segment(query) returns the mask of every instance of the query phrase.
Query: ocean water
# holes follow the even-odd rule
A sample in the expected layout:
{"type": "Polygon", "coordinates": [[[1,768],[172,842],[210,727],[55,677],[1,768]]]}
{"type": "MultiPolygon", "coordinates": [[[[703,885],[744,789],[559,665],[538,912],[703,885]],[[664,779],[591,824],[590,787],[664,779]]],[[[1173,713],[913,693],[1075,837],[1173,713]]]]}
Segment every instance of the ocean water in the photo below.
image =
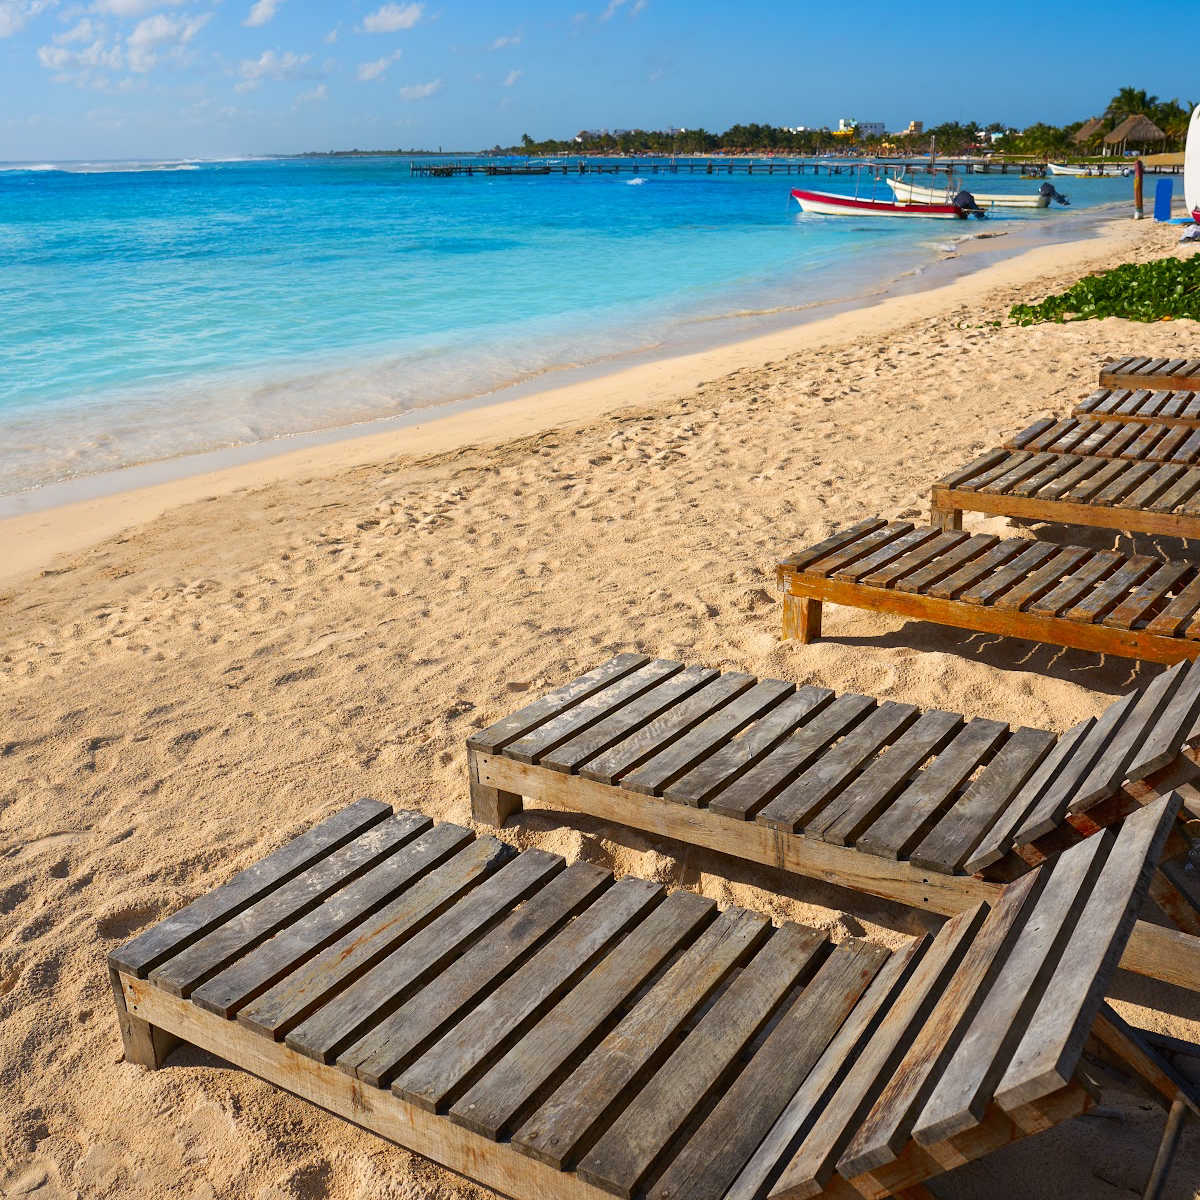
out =
{"type": "MultiPolygon", "coordinates": [[[[1056,181],[1072,197],[1073,209],[961,223],[804,218],[788,195],[792,185],[853,193],[852,177],[676,174],[565,177],[429,179],[411,176],[407,158],[2,165],[0,173],[0,495],[132,464],[383,418],[478,394],[555,369],[698,343],[719,327],[722,336],[748,336],[765,314],[801,316],[823,303],[868,292],[943,258],[956,239],[983,231],[1066,237],[1087,210],[1129,199],[1129,180],[1056,181]]],[[[978,191],[1025,190],[1037,185],[995,175],[970,180],[978,191]]]]}

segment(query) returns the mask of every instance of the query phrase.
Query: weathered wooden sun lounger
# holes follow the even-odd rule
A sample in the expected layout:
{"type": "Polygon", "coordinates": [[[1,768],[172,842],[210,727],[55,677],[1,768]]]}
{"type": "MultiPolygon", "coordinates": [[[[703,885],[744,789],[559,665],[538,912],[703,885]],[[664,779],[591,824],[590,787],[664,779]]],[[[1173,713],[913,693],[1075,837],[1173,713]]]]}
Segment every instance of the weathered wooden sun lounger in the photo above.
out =
{"type": "Polygon", "coordinates": [[[1092,1105],[1105,1060],[1119,1062],[1172,1110],[1156,1171],[1164,1179],[1181,1120],[1198,1109],[1188,1082],[1149,1040],[1119,1017],[1103,998],[1179,805],[1172,795],[1135,812],[1118,831],[1092,837],[926,936],[891,951],[855,937],[834,945],[824,932],[764,917],[631,877],[616,881],[603,869],[536,850],[517,854],[497,840],[364,800],[341,812],[110,955],[110,969],[127,1060],[158,1068],[178,1038],[502,1193],[523,1200],[600,1200],[611,1195],[659,1200],[927,1196],[922,1181],[1084,1112],[1092,1105]]]}
{"type": "Polygon", "coordinates": [[[1174,462],[1135,461],[1121,458],[996,448],[940,479],[932,486],[931,522],[944,529],[961,529],[963,511],[1189,538],[1200,536],[1200,468],[1174,462]]]}
{"type": "Polygon", "coordinates": [[[969,629],[1170,664],[1200,655],[1200,565],[1059,545],[1022,538],[1001,538],[875,518],[852,526],[778,564],[777,575],[784,594],[784,635],[806,642],[821,636],[821,603],[831,602],[969,629]]]}
{"type": "Polygon", "coordinates": [[[1170,463],[1185,466],[1200,465],[1200,430],[1193,426],[1146,422],[1083,419],[1070,417],[1059,420],[1042,418],[1004,442],[1004,449],[1026,451],[1037,454],[1072,454],[1084,457],[1118,458],[1138,462],[1170,463]]]}
{"type": "MultiPolygon", "coordinates": [[[[1166,788],[1200,776],[1183,751],[1200,740],[1200,667],[1175,669],[1059,738],[1049,732],[849,694],[625,653],[468,738],[473,815],[497,827],[527,802],[578,812],[948,915],[998,895],[1000,885],[1138,808],[1166,788]]],[[[1200,991],[1200,923],[1182,872],[1191,843],[1181,824],[1155,877],[1154,898],[1178,926],[1177,930],[1139,921],[1123,963],[1126,968],[1200,991]]]]}
{"type": "Polygon", "coordinates": [[[1099,381],[1101,387],[1112,388],[1187,389],[1194,387],[1200,388],[1200,359],[1174,359],[1129,356],[1103,364],[1100,370],[1099,381]]]}
{"type": "MultiPolygon", "coordinates": [[[[1200,425],[1200,391],[1155,390],[1119,388],[1102,388],[1095,391],[1075,407],[1072,416],[1093,420],[1153,423],[1194,427],[1200,425]]],[[[1195,382],[1196,388],[1200,389],[1200,377],[1195,382]]]]}

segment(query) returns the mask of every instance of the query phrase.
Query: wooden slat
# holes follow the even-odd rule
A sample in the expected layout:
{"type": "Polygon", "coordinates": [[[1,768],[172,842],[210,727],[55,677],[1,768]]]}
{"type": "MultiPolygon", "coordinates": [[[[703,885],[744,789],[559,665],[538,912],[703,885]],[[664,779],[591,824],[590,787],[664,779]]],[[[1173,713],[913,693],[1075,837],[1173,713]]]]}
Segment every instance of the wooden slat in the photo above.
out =
{"type": "Polygon", "coordinates": [[[1018,584],[1028,575],[1043,565],[1055,552],[1056,547],[1042,542],[1031,542],[1027,547],[1006,565],[980,580],[964,591],[958,598],[968,603],[989,604],[1010,588],[1018,584]]]}
{"type": "Polygon", "coordinates": [[[1149,732],[1157,725],[1175,689],[1184,676],[1188,665],[1186,660],[1165,671],[1143,688],[1117,729],[1102,748],[1088,775],[1079,785],[1069,803],[1069,812],[1073,814],[1088,811],[1103,800],[1115,795],[1126,777],[1126,771],[1149,732]]]}
{"type": "Polygon", "coordinates": [[[337,1067],[375,1087],[388,1087],[394,1075],[448,1028],[470,1004],[503,982],[539,946],[563,924],[592,901],[613,881],[610,872],[579,860],[546,882],[531,898],[463,952],[428,987],[420,991],[338,1056],[337,1067]]]}
{"type": "Polygon", "coordinates": [[[1186,471],[1185,467],[1170,465],[1161,465],[1138,487],[1134,490],[1124,502],[1127,507],[1138,508],[1148,508],[1161,496],[1167,493],[1186,471]]]}
{"type": "Polygon", "coordinates": [[[1055,616],[1072,606],[1098,582],[1125,561],[1125,556],[1109,551],[1101,551],[1093,554],[1056,587],[1028,606],[1028,610],[1031,614],[1048,617],[1055,616]]]}
{"type": "Polygon", "coordinates": [[[649,1077],[669,1054],[683,1026],[729,977],[733,969],[759,946],[770,930],[770,922],[756,914],[730,907],[723,912],[571,1074],[512,1136],[514,1148],[562,1170],[573,1163],[580,1147],[619,1109],[621,1098],[640,1079],[649,1077]]]}
{"type": "Polygon", "coordinates": [[[439,824],[428,830],[331,897],[313,911],[295,921],[192,991],[191,1001],[228,1019],[235,1016],[238,1010],[404,890],[425,873],[435,868],[473,839],[468,830],[449,824],[439,824]]]}
{"type": "Polygon", "coordinates": [[[502,753],[520,762],[533,763],[614,712],[627,705],[658,684],[682,671],[683,664],[673,660],[655,659],[575,703],[572,707],[550,718],[533,730],[505,746],[502,753]]]}
{"type": "MultiPolygon", "coordinates": [[[[1109,485],[1113,479],[1122,476],[1128,469],[1129,464],[1120,460],[1100,459],[1087,460],[1099,464],[1098,469],[1087,473],[1069,487],[1063,490],[1057,497],[1077,503],[1087,503],[1109,485]]],[[[1066,482],[1064,476],[1060,483],[1066,482]]]]}
{"type": "Polygon", "coordinates": [[[1003,968],[1022,927],[1036,879],[1031,875],[1010,885],[966,951],[962,961],[905,1054],[839,1160],[838,1172],[846,1179],[893,1163],[907,1140],[928,1098],[1003,968]]]}
{"type": "Polygon", "coordinates": [[[843,735],[876,706],[874,698],[849,693],[838,697],[792,735],[777,746],[753,767],[711,799],[708,805],[712,811],[741,820],[749,819],[759,807],[770,800],[804,769],[821,755],[830,744],[843,735]]]}
{"type": "Polygon", "coordinates": [[[448,1032],[396,1077],[391,1088],[395,1094],[429,1112],[440,1111],[458,1088],[467,1083],[557,1001],[588,966],[607,950],[662,897],[662,889],[646,881],[627,876],[615,884],[546,944],[513,975],[478,1004],[448,1032]]]}
{"type": "Polygon", "coordinates": [[[778,680],[764,679],[759,682],[621,779],[621,787],[650,795],[658,794],[724,744],[744,727],[774,708],[795,691],[795,684],[778,680]]]}
{"type": "Polygon", "coordinates": [[[885,566],[876,569],[861,579],[866,586],[890,587],[908,574],[938,563],[943,557],[967,539],[967,534],[955,531],[942,533],[931,538],[918,548],[910,551],[885,566]]]}
{"type": "Polygon", "coordinates": [[[1187,668],[1186,673],[1171,697],[1165,710],[1152,729],[1148,730],[1146,738],[1126,769],[1126,779],[1140,780],[1171,764],[1180,755],[1200,709],[1200,666],[1193,663],[1187,668]]]}
{"type": "Polygon", "coordinates": [[[976,490],[985,494],[1000,495],[1006,494],[1032,476],[1039,474],[1049,466],[1056,465],[1056,455],[1042,453],[1033,455],[1013,465],[1010,470],[996,477],[976,490]]]}
{"type": "Polygon", "coordinates": [[[1034,908],[999,976],[965,1033],[956,1053],[937,1081],[915,1125],[912,1136],[923,1145],[931,1145],[962,1132],[981,1122],[992,1100],[992,1094],[1024,1032],[1066,944],[1074,932],[1076,922],[1104,862],[1101,839],[1095,837],[1080,844],[1038,874],[1036,886],[1041,886],[1034,908]]]}
{"type": "Polygon", "coordinates": [[[871,553],[844,567],[834,576],[843,581],[854,582],[871,574],[935,538],[939,531],[925,526],[914,528],[910,526],[908,530],[871,553]]]}
{"type": "Polygon", "coordinates": [[[857,563],[869,559],[872,555],[910,533],[913,528],[912,522],[894,522],[881,529],[856,541],[852,544],[811,563],[805,570],[809,574],[841,577],[857,563]]]}
{"type": "Polygon", "coordinates": [[[1054,589],[1061,580],[1083,565],[1091,556],[1091,551],[1082,548],[1070,547],[1061,550],[1050,558],[1043,566],[1032,572],[1014,587],[996,599],[995,604],[998,609],[1013,611],[1018,611],[1054,589]]]}
{"type": "Polygon", "coordinates": [[[620,653],[595,669],[558,688],[491,726],[470,736],[467,740],[468,747],[487,753],[496,753],[512,742],[609,685],[616,680],[640,668],[650,661],[648,656],[634,653],[620,653]]]}
{"type": "MultiPolygon", "coordinates": [[[[141,979],[168,957],[177,954],[227,920],[320,861],[392,814],[391,807],[371,799],[362,799],[334,814],[234,876],[228,883],[205,895],[112,952],[108,960],[116,968],[141,979]]],[[[431,824],[426,818],[422,829],[431,824]]]]}
{"type": "Polygon", "coordinates": [[[1195,569],[1185,562],[1165,562],[1153,571],[1147,579],[1118,606],[1102,618],[1102,623],[1116,628],[1131,629],[1147,615],[1180,580],[1195,569]]]}
{"type": "Polygon", "coordinates": [[[679,949],[689,944],[715,914],[715,902],[683,890],[672,894],[633,929],[616,947],[451,1106],[449,1119],[495,1140],[508,1131],[539,1090],[551,1084],[575,1056],[599,1041],[610,1018],[658,968],[679,949]]]}
{"type": "Polygon", "coordinates": [[[1006,539],[981,556],[970,561],[954,572],[926,589],[927,594],[935,598],[948,599],[954,598],[965,589],[988,577],[1008,563],[1027,548],[1020,539],[1006,539]]]}
{"type": "Polygon", "coordinates": [[[691,1116],[717,1089],[726,1073],[802,975],[825,938],[821,933],[795,925],[786,925],[775,932],[644,1087],[637,1094],[579,1162],[576,1173],[583,1179],[623,1197],[631,1197],[660,1154],[691,1116]]]}
{"type": "Polygon", "coordinates": [[[827,538],[805,550],[792,555],[782,561],[780,565],[798,571],[802,570],[809,564],[886,525],[886,521],[881,518],[873,517],[834,533],[827,538]]]}
{"type": "Polygon", "coordinates": [[[999,861],[1008,853],[1012,845],[1012,837],[1041,793],[1056,776],[1094,724],[1094,718],[1088,718],[1060,736],[1058,742],[1037,767],[1025,786],[1020,790],[1006,809],[1002,811],[985,837],[964,863],[964,869],[969,873],[979,872],[999,861]]]}
{"type": "Polygon", "coordinates": [[[737,737],[664,790],[664,798],[695,806],[703,805],[722,789],[746,773],[782,741],[834,700],[834,693],[829,689],[806,686],[799,689],[737,737]]]}
{"type": "Polygon", "coordinates": [[[1200,488],[1200,470],[1189,469],[1184,471],[1171,485],[1148,505],[1151,512],[1173,513],[1180,505],[1188,501],[1200,488]]]}
{"type": "Polygon", "coordinates": [[[848,845],[885,810],[907,785],[914,771],[928,758],[941,752],[963,726],[965,720],[958,714],[935,709],[927,711],[863,773],[806,826],[806,834],[836,845],[848,845]]]}
{"type": "Polygon", "coordinates": [[[692,666],[684,669],[651,689],[539,759],[540,765],[570,774],[586,762],[647,725],[715,679],[719,674],[715,669],[692,666]]]}
{"type": "Polygon", "coordinates": [[[1079,786],[1085,780],[1122,721],[1138,699],[1137,693],[1131,693],[1109,705],[1081,740],[1072,755],[1060,765],[1056,773],[1037,799],[1012,837],[1017,846],[1028,844],[1053,831],[1062,823],[1079,786]]]}
{"type": "Polygon", "coordinates": [[[1064,456],[1064,470],[1053,480],[1040,489],[1038,493],[1038,499],[1053,500],[1060,499],[1069,493],[1082,482],[1087,480],[1110,465],[1102,458],[1087,457],[1077,458],[1064,456]]]}
{"type": "Polygon", "coordinates": [[[427,905],[428,913],[444,910],[421,929],[422,913],[408,912],[390,922],[384,936],[375,938],[370,956],[360,954],[361,943],[354,943],[351,957],[357,960],[353,971],[342,970],[345,959],[338,962],[340,991],[328,990],[319,1008],[287,1034],[286,1041],[292,1049],[318,1061],[331,1062],[419,988],[435,976],[490,927],[505,917],[513,906],[529,899],[547,879],[563,868],[558,856],[528,850],[470,890],[460,889],[448,904],[427,905]]]}
{"type": "Polygon", "coordinates": [[[918,570],[910,572],[895,580],[893,585],[897,590],[917,594],[923,592],[934,584],[958,571],[972,561],[979,558],[994,547],[999,539],[993,535],[975,534],[961,542],[951,550],[942,554],[934,561],[918,570]]]}
{"type": "MultiPolygon", "coordinates": [[[[327,897],[347,885],[410,842],[428,823],[418,814],[404,813],[373,825],[354,839],[227,919],[222,924],[152,969],[149,978],[171,994],[184,997],[233,961],[321,903],[327,897]]],[[[471,836],[468,830],[457,830],[464,843],[471,836]]]]}
{"type": "Polygon", "coordinates": [[[978,718],[969,722],[953,741],[855,842],[857,849],[883,857],[898,859],[913,845],[922,840],[937,821],[951,797],[1006,738],[1010,727],[1005,723],[978,718]]]}
{"type": "Polygon", "coordinates": [[[726,1192],[724,1200],[759,1200],[770,1179],[811,1120],[840,1083],[857,1056],[858,1047],[870,1036],[876,1016],[888,1012],[920,960],[928,942],[927,937],[918,937],[892,953],[810,1072],[726,1192]]]}
{"type": "Polygon", "coordinates": [[[1088,592],[1063,614],[1067,619],[1089,623],[1096,621],[1121,602],[1130,589],[1139,585],[1157,566],[1155,559],[1136,555],[1129,558],[1102,582],[1088,592]]]}
{"type": "Polygon", "coordinates": [[[980,845],[998,817],[1013,801],[1038,765],[1056,743],[1055,735],[1043,730],[1024,727],[1017,729],[984,770],[908,856],[914,866],[954,874],[975,848],[980,845]]]}
{"type": "Polygon", "coordinates": [[[1147,631],[1165,636],[1176,636],[1182,633],[1196,616],[1197,609],[1200,609],[1200,570],[1194,578],[1181,589],[1146,626],[1147,631]]]}
{"type": "Polygon", "coordinates": [[[1056,421],[1052,418],[1040,418],[1025,429],[1013,436],[1005,443],[1006,447],[1013,449],[1022,449],[1048,430],[1053,429],[1065,424],[1065,422],[1056,421]]]}
{"type": "Polygon", "coordinates": [[[1008,452],[988,470],[955,485],[955,490],[974,492],[982,491],[995,481],[1007,475],[1015,469],[1019,469],[1021,465],[1030,460],[1033,456],[1023,451],[1008,452]]]}
{"type": "Polygon", "coordinates": [[[860,940],[849,940],[838,944],[799,998],[782,1015],[744,1070],[737,1077],[647,1194],[649,1200],[720,1200],[771,1128],[890,954],[886,950],[860,940]]]}
{"type": "MultiPolygon", "coordinates": [[[[1025,1033],[996,1091],[996,1100],[1006,1111],[1039,1099],[1070,1081],[1089,1031],[1149,885],[1150,876],[1180,805],[1179,796],[1173,795],[1150,804],[1125,819],[1084,908],[1075,933],[1067,945],[1025,1033]]],[[[1109,840],[1111,834],[1096,835],[1109,840]]]]}
{"type": "Polygon", "coordinates": [[[772,1192],[807,1196],[819,1194],[831,1179],[836,1163],[937,1002],[986,916],[987,906],[978,906],[948,920],[922,957],[905,986],[835,1092],[815,1116],[805,1136],[772,1192]]]}
{"type": "Polygon", "coordinates": [[[756,681],[754,676],[739,672],[726,672],[699,692],[690,696],[585,764],[578,772],[585,778],[611,784],[650,759],[753,687],[756,681]]]}
{"type": "Polygon", "coordinates": [[[1158,470],[1158,465],[1153,463],[1136,463],[1122,462],[1123,470],[1116,476],[1108,481],[1106,486],[1088,497],[1087,503],[1094,505],[1116,505],[1120,503],[1144,481],[1158,470]]]}
{"type": "Polygon", "coordinates": [[[962,468],[951,472],[937,481],[940,486],[947,488],[957,488],[970,479],[991,469],[998,463],[1008,457],[1008,452],[1003,449],[993,449],[986,452],[962,468]]]}
{"type": "Polygon", "coordinates": [[[239,1011],[237,1021],[258,1032],[274,1038],[279,1038],[429,920],[514,856],[511,847],[487,836],[468,843],[461,851],[361,922],[239,1011]]]}
{"type": "Polygon", "coordinates": [[[908,728],[920,715],[917,707],[888,701],[879,706],[857,725],[831,750],[822,756],[787,786],[759,812],[757,819],[770,827],[795,832],[804,828],[832,796],[846,786],[881,749],[908,728]]]}
{"type": "Polygon", "coordinates": [[[1056,454],[1051,456],[1049,462],[1040,470],[1022,480],[1010,489],[1008,494],[1016,496],[1034,496],[1047,486],[1062,478],[1074,470],[1077,464],[1074,458],[1056,454]]]}

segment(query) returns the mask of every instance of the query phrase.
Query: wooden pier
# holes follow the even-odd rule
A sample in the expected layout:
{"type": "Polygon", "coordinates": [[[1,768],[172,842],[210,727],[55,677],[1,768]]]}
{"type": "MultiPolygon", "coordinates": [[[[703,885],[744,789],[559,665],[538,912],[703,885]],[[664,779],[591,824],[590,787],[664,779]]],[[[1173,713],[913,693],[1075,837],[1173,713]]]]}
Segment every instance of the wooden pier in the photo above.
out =
{"type": "MultiPolygon", "coordinates": [[[[940,159],[932,166],[925,160],[903,162],[891,160],[865,163],[861,160],[839,162],[826,159],[762,158],[605,159],[586,157],[552,160],[502,161],[482,158],[447,161],[410,161],[410,175],[432,178],[450,178],[462,176],[503,177],[610,175],[650,176],[687,174],[718,175],[851,175],[864,165],[882,175],[888,170],[900,167],[907,173],[922,175],[935,174],[971,175],[978,174],[1021,174],[1032,166],[1041,167],[1041,162],[1011,160],[987,162],[963,159],[940,159]]],[[[1147,174],[1178,173],[1178,167],[1146,167],[1147,174]]]]}

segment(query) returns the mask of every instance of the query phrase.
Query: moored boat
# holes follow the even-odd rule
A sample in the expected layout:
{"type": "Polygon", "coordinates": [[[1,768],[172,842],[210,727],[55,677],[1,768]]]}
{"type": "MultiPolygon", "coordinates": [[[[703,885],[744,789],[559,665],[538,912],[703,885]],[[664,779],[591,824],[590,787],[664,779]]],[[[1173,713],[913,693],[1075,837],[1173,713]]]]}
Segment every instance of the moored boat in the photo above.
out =
{"type": "Polygon", "coordinates": [[[921,217],[948,219],[965,219],[968,215],[967,211],[947,201],[939,203],[909,203],[852,197],[838,194],[797,188],[791,190],[791,195],[806,214],[832,216],[847,216],[921,217]]]}
{"type": "MultiPolygon", "coordinates": [[[[973,193],[976,203],[983,208],[1015,208],[1028,209],[1049,207],[1051,196],[1035,193],[1029,194],[1004,195],[1000,194],[973,193]]],[[[886,180],[897,201],[904,203],[944,203],[948,201],[947,189],[936,189],[890,177],[886,180]]]]}

